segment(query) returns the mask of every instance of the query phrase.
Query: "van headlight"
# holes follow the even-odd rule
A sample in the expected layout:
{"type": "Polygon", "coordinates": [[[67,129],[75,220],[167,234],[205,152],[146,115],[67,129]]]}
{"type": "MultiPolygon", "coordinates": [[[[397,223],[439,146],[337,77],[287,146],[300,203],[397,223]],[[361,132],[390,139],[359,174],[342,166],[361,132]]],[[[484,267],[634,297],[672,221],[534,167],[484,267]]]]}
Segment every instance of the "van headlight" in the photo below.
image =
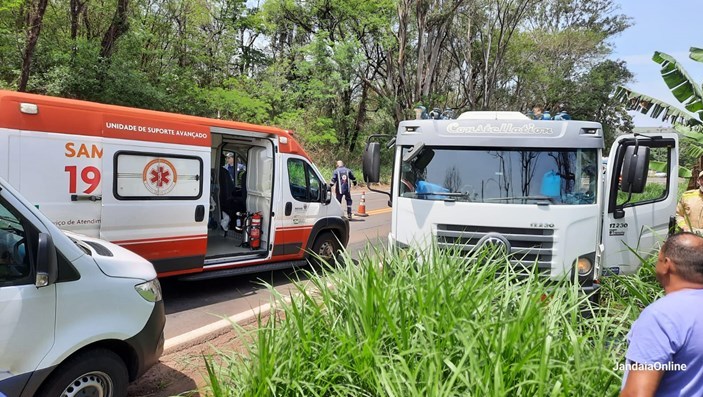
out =
{"type": "Polygon", "coordinates": [[[135,285],[135,290],[146,300],[150,302],[157,302],[162,300],[162,293],[160,285],[158,279],[154,279],[140,284],[135,285]]]}

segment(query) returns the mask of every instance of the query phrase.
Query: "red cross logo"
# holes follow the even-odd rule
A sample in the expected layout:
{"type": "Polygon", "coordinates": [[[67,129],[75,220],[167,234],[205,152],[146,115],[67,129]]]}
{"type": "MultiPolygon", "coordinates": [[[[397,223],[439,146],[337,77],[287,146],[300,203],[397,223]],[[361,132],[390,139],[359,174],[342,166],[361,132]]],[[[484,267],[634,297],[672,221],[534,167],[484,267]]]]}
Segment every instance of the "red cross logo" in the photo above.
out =
{"type": "Polygon", "coordinates": [[[142,176],[144,185],[149,192],[154,195],[161,196],[166,195],[172,191],[175,187],[177,182],[177,174],[176,169],[172,163],[167,160],[161,158],[157,158],[148,162],[144,168],[142,176]]]}
{"type": "Polygon", "coordinates": [[[160,188],[164,187],[164,185],[168,185],[170,181],[169,177],[171,175],[170,171],[166,169],[162,166],[158,166],[157,169],[153,169],[150,171],[151,175],[150,182],[160,188]]]}

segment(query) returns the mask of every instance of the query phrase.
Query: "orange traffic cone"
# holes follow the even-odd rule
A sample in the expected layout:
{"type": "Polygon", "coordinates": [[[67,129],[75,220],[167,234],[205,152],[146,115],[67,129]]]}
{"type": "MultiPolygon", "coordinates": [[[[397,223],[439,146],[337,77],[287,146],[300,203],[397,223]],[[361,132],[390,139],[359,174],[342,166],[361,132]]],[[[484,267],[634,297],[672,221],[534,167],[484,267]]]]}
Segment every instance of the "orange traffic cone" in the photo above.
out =
{"type": "Polygon", "coordinates": [[[358,208],[357,215],[360,216],[365,217],[369,215],[367,213],[366,215],[365,198],[365,191],[362,191],[362,195],[360,201],[359,207],[358,208]]]}

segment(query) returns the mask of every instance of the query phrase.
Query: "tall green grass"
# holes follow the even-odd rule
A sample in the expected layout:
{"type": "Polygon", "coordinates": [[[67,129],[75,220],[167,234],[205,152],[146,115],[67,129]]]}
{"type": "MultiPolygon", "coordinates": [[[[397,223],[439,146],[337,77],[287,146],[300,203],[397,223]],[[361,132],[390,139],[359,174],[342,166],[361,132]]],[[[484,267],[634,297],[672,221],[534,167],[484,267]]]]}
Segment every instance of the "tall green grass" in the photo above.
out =
{"type": "MultiPolygon", "coordinates": [[[[505,259],[484,254],[468,259],[435,250],[431,252],[397,256],[380,254],[381,259],[365,255],[356,266],[347,258],[347,266],[310,275],[309,285],[298,284],[297,293],[287,297],[276,295],[278,311],[272,316],[261,318],[257,330],[243,338],[254,341],[244,354],[222,355],[210,362],[211,396],[422,396],[556,396],[617,395],[621,375],[613,370],[616,363],[622,362],[626,346],[625,335],[639,310],[632,302],[645,304],[644,299],[631,296],[619,281],[622,277],[610,278],[604,284],[606,301],[593,317],[585,318],[580,313],[589,304],[577,287],[567,282],[560,285],[548,284],[536,275],[521,277],[512,270],[505,259]],[[215,368],[213,362],[225,362],[215,368]]],[[[641,291],[643,279],[632,283],[630,292],[641,291]]]]}

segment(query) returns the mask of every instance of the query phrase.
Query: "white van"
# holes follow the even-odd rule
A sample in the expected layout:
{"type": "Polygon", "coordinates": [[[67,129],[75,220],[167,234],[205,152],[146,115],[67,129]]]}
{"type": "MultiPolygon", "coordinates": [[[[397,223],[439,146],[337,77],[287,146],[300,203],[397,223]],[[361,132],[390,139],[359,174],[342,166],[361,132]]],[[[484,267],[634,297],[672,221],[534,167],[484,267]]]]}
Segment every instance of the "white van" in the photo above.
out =
{"type": "Polygon", "coordinates": [[[160,287],[152,264],[130,251],[105,241],[61,232],[56,226],[5,181],[0,178],[0,395],[11,397],[96,395],[110,397],[126,396],[128,384],[157,362],[163,350],[165,317],[160,287]]]}

